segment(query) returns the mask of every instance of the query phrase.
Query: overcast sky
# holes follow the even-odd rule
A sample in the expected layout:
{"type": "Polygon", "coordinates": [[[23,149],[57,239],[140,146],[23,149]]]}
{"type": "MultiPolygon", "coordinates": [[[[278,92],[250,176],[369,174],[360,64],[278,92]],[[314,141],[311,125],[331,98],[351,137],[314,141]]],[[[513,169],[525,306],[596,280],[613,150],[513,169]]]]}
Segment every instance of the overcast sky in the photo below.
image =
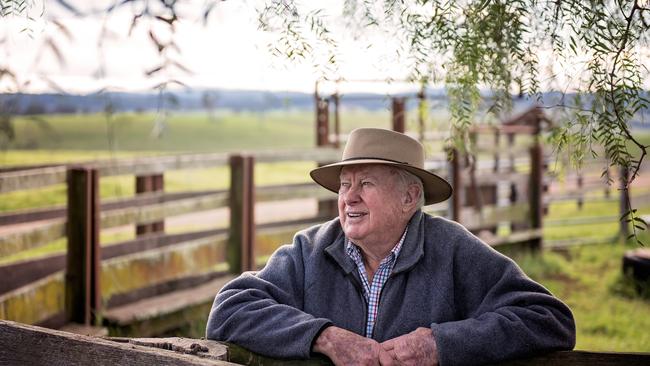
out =
{"type": "MultiPolygon", "coordinates": [[[[162,80],[177,79],[192,88],[224,88],[301,91],[312,92],[316,81],[325,71],[309,64],[300,65],[290,64],[282,58],[272,57],[268,51],[268,45],[272,37],[258,29],[256,7],[260,6],[257,0],[240,0],[219,2],[212,12],[207,25],[203,24],[200,13],[206,1],[197,0],[181,10],[184,17],[177,24],[174,38],[180,47],[180,56],[172,52],[171,57],[192,71],[188,73],[174,68],[153,77],[146,77],[144,72],[160,65],[161,59],[148,35],[150,26],[142,21],[129,36],[128,32],[134,12],[130,5],[108,15],[98,10],[94,16],[77,17],[66,11],[55,1],[34,1],[29,13],[34,20],[10,17],[0,22],[0,67],[9,68],[18,76],[21,90],[34,92],[51,91],[56,84],[68,92],[79,93],[93,92],[105,88],[116,90],[149,90],[162,80]],[[52,39],[64,57],[64,63],[59,62],[52,48],[47,44],[52,39]],[[71,37],[58,30],[56,20],[65,26],[71,37]],[[106,37],[99,37],[103,30],[106,37]]],[[[384,35],[377,34],[360,39],[350,38],[340,45],[338,75],[350,79],[401,79],[407,76],[406,66],[396,58],[395,48],[384,35]]],[[[87,13],[95,9],[104,9],[114,1],[68,1],[87,13]]],[[[335,25],[341,1],[305,1],[316,6],[326,4],[335,25]]],[[[168,35],[165,27],[158,27],[153,30],[162,40],[168,35]]],[[[15,91],[5,78],[0,91],[15,91]]]]}
{"type": "MultiPolygon", "coordinates": [[[[285,58],[271,56],[267,50],[274,37],[258,29],[257,10],[265,0],[239,0],[217,1],[206,26],[202,20],[202,10],[211,0],[188,0],[182,2],[181,17],[173,36],[181,53],[171,52],[170,57],[184,65],[191,73],[173,68],[146,78],[145,72],[161,65],[161,58],[148,35],[152,24],[141,20],[129,36],[130,23],[138,9],[128,5],[108,14],[104,10],[111,4],[123,0],[65,0],[91,16],[77,17],[62,8],[58,1],[32,0],[29,15],[33,20],[23,17],[5,17],[0,19],[0,69],[9,69],[17,76],[18,87],[8,77],[0,78],[0,92],[38,92],[55,90],[57,85],[70,93],[87,93],[104,89],[128,91],[149,91],[163,80],[178,80],[190,88],[223,88],[313,92],[315,81],[324,75],[323,67],[315,67],[309,62],[299,65],[288,63],[285,58]],[[48,45],[50,39],[56,44],[65,62],[59,61],[52,47],[48,45]],[[63,24],[70,36],[61,31],[57,24],[63,24]]],[[[389,30],[373,28],[372,33],[356,34],[354,25],[344,24],[340,15],[343,0],[301,0],[302,5],[312,9],[323,7],[332,31],[342,37],[338,50],[338,71],[327,76],[348,79],[404,80],[408,75],[409,60],[397,56],[397,42],[389,30]]],[[[578,58],[563,61],[551,56],[548,51],[538,50],[541,89],[571,91],[585,71],[587,64],[578,58]]],[[[345,83],[341,91],[371,90],[382,94],[404,89],[404,84],[389,84],[345,83]]],[[[169,35],[166,28],[156,24],[153,31],[163,42],[169,35]]],[[[650,51],[646,48],[638,50],[640,59],[650,58],[650,51]]],[[[320,65],[327,64],[322,58],[320,65]]]]}

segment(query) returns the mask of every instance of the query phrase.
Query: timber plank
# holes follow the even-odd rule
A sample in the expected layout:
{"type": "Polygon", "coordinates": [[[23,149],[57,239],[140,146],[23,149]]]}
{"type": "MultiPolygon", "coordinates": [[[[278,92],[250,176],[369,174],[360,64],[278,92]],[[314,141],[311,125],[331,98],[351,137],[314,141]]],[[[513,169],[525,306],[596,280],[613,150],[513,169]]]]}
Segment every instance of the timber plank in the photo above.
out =
{"type": "Polygon", "coordinates": [[[211,303],[217,293],[224,285],[236,276],[230,275],[225,275],[216,279],[192,289],[178,291],[138,301],[134,303],[107,310],[104,314],[104,319],[109,323],[122,326],[130,324],[134,322],[153,318],[207,302],[211,303]]]}
{"type": "Polygon", "coordinates": [[[148,298],[186,289],[198,287],[199,286],[224,275],[226,269],[224,265],[224,271],[217,271],[196,275],[192,275],[155,284],[142,287],[129,292],[115,294],[111,296],[105,304],[106,308],[114,308],[148,298]]]}
{"type": "Polygon", "coordinates": [[[216,193],[195,197],[145,206],[124,208],[100,213],[102,229],[120,226],[137,223],[138,224],[155,222],[167,217],[224,207],[229,203],[228,192],[220,192],[216,193]]]}
{"type": "Polygon", "coordinates": [[[176,337],[172,337],[170,338],[139,338],[129,339],[130,344],[169,350],[186,354],[191,354],[201,358],[206,358],[216,360],[226,360],[228,353],[227,347],[212,341],[202,339],[200,340],[188,338],[176,337]]]}
{"type": "Polygon", "coordinates": [[[188,154],[164,156],[157,156],[134,159],[122,159],[103,162],[96,164],[101,176],[134,175],[149,175],[163,173],[170,170],[192,169],[217,167],[226,165],[228,159],[228,155],[223,153],[210,153],[208,154],[188,154]]]}
{"type": "Polygon", "coordinates": [[[520,146],[514,147],[506,146],[484,145],[477,146],[473,152],[475,154],[499,154],[505,156],[509,155],[518,156],[523,156],[528,153],[528,148],[525,146],[520,146]]]}
{"type": "Polygon", "coordinates": [[[521,243],[536,239],[542,238],[543,236],[542,229],[529,229],[531,230],[516,231],[507,236],[502,237],[498,236],[493,237],[484,239],[487,244],[493,247],[521,243]]]}
{"type": "Polygon", "coordinates": [[[154,285],[173,280],[216,271],[226,271],[228,267],[225,262],[225,237],[212,236],[158,249],[146,251],[118,257],[102,262],[101,279],[102,295],[104,300],[109,300],[113,295],[127,293],[146,286],[154,285]]]}
{"type": "MultiPolygon", "coordinates": [[[[7,321],[0,320],[0,365],[96,365],[100,366],[129,365],[166,365],[187,366],[210,365],[219,366],[234,365],[228,362],[207,358],[200,358],[194,355],[167,350],[117,342],[104,339],[53,330],[7,321]]],[[[209,347],[224,347],[215,342],[209,347]]]]}
{"type": "MultiPolygon", "coordinates": [[[[157,174],[172,170],[180,170],[206,168],[225,166],[228,164],[228,155],[223,153],[211,153],[207,154],[189,154],[166,156],[149,157],[137,159],[123,159],[99,163],[95,164],[99,171],[101,176],[132,175],[146,175],[157,174]]],[[[310,161],[327,162],[340,159],[341,154],[341,150],[329,148],[321,148],[319,149],[300,150],[268,151],[256,151],[251,153],[241,152],[248,155],[254,156],[257,161],[267,163],[286,161],[310,161]]]]}
{"type": "Polygon", "coordinates": [[[611,215],[609,216],[590,216],[574,217],[558,219],[546,220],[544,222],[544,226],[549,227],[558,226],[562,226],[566,227],[578,225],[589,225],[607,223],[618,223],[620,216],[616,215],[611,215]]]}
{"type": "Polygon", "coordinates": [[[507,206],[501,206],[489,205],[483,206],[481,211],[477,212],[473,207],[467,208],[462,208],[460,216],[460,222],[469,230],[496,225],[501,222],[507,221],[512,222],[520,222],[528,220],[530,207],[527,203],[519,203],[507,206]]]}
{"type": "Polygon", "coordinates": [[[291,184],[255,187],[255,202],[272,201],[276,201],[290,199],[306,198],[329,199],[336,198],[336,194],[325,189],[313,183],[303,183],[299,184],[291,184]]]}
{"type": "Polygon", "coordinates": [[[250,351],[242,347],[232,343],[225,343],[228,348],[229,361],[250,366],[310,366],[333,366],[334,364],[325,356],[320,354],[316,354],[311,358],[306,360],[284,359],[270,358],[250,351]]]}
{"type": "Polygon", "coordinates": [[[650,365],[650,353],[627,353],[605,352],[573,351],[561,351],[538,356],[499,363],[498,366],[540,366],[555,365],[578,366],[645,366],[650,365]]]}
{"type": "Polygon", "coordinates": [[[64,184],[66,181],[66,166],[54,166],[56,167],[51,167],[35,169],[31,169],[23,171],[15,171],[3,173],[0,173],[0,193],[6,193],[14,191],[21,190],[46,187],[57,184],[64,184]]]}
{"type": "Polygon", "coordinates": [[[66,265],[66,254],[59,254],[53,256],[18,262],[0,266],[0,277],[4,280],[0,282],[0,295],[27,285],[47,276],[64,269],[66,265]]]}
{"type": "Polygon", "coordinates": [[[0,226],[12,225],[30,222],[62,218],[66,216],[67,210],[67,206],[57,206],[41,209],[28,209],[6,213],[0,213],[0,226]]]}
{"type": "MultiPolygon", "coordinates": [[[[12,263],[5,265],[0,265],[0,278],[4,279],[0,284],[0,295],[23,286],[56,272],[64,269],[66,265],[66,253],[12,263]]],[[[186,242],[213,236],[222,236],[226,234],[226,229],[216,229],[211,230],[169,235],[153,235],[103,247],[101,255],[103,261],[105,260],[117,257],[160,248],[173,245],[181,245],[186,242]]]]}
{"type": "Polygon", "coordinates": [[[0,234],[0,257],[10,255],[22,251],[39,247],[57,239],[64,237],[66,234],[66,224],[64,219],[58,219],[43,224],[35,228],[20,232],[12,232],[4,234],[0,234]]]}
{"type": "MultiPolygon", "coordinates": [[[[480,170],[476,172],[476,181],[483,185],[491,185],[496,184],[500,182],[509,182],[515,184],[525,184],[529,181],[529,176],[527,173],[511,172],[500,172],[499,174],[495,174],[491,171],[480,171],[480,170]]],[[[461,179],[466,182],[470,182],[470,178],[471,178],[469,170],[462,170],[461,173],[462,176],[461,179]]]]}
{"type": "MultiPolygon", "coordinates": [[[[556,352],[492,364],[487,366],[545,366],[552,365],[575,366],[646,366],[650,364],[650,353],[626,353],[604,352],[572,351],[559,351],[556,352]]],[[[231,343],[225,343],[228,347],[229,357],[230,361],[252,366],[278,366],[282,365],[305,366],[319,366],[332,365],[331,361],[326,357],[319,355],[306,360],[298,360],[276,359],[263,356],[231,343]]],[[[480,364],[480,359],[475,361],[480,364]]]]}
{"type": "MultiPolygon", "coordinates": [[[[101,211],[108,211],[134,207],[144,206],[204,196],[226,192],[223,190],[209,190],[207,191],[195,191],[167,193],[159,193],[143,194],[136,197],[106,200],[101,203],[101,211]]],[[[56,206],[48,208],[23,210],[6,213],[0,213],[0,226],[12,225],[31,222],[61,218],[65,217],[67,213],[67,206],[56,206]]]]}
{"type": "Polygon", "coordinates": [[[85,335],[92,336],[108,336],[108,332],[107,328],[103,327],[99,327],[87,325],[76,323],[68,323],[63,326],[58,330],[64,331],[70,333],[85,335]]]}
{"type": "Polygon", "coordinates": [[[0,295],[0,319],[7,319],[32,324],[39,323],[56,316],[64,310],[64,271],[60,271],[11,291],[4,294],[0,295]]]}
{"type": "Polygon", "coordinates": [[[242,153],[244,154],[254,156],[256,162],[261,163],[288,161],[312,161],[320,163],[330,162],[339,160],[343,150],[325,147],[323,148],[304,150],[264,151],[260,151],[248,154],[249,153],[242,153]]]}

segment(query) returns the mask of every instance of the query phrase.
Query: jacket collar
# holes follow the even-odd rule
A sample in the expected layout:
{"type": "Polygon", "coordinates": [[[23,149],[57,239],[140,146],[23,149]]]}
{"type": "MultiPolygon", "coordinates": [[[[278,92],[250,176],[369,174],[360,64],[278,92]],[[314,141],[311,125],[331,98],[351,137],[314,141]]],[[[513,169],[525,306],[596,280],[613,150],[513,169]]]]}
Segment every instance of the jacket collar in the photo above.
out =
{"type": "MultiPolygon", "coordinates": [[[[423,225],[422,226],[423,214],[421,210],[417,210],[411,218],[408,224],[409,229],[398,257],[392,272],[394,274],[408,270],[416,264],[421,259],[424,254],[423,246],[424,241],[422,237],[423,225]]],[[[332,243],[325,248],[325,252],[336,261],[347,275],[356,270],[354,262],[346,253],[345,245],[346,241],[345,235],[339,225],[340,233],[332,243]]]]}

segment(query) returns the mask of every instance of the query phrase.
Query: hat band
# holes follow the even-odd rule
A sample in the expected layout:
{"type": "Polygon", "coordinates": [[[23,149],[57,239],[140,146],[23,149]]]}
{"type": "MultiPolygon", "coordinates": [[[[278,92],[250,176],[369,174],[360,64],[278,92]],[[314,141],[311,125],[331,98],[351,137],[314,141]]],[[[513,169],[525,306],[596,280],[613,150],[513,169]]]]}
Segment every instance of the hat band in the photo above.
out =
{"type": "Polygon", "coordinates": [[[411,164],[407,162],[403,162],[395,160],[383,158],[375,157],[357,157],[353,158],[349,158],[342,160],[344,162],[358,160],[380,160],[401,164],[411,165],[411,164]]]}

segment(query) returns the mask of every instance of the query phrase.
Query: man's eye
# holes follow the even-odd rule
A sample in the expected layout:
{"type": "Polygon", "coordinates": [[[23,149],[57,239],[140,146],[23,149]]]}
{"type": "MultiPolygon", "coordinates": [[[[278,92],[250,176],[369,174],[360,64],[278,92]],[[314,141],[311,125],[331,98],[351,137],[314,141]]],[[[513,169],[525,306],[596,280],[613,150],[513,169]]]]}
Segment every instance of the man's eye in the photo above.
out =
{"type": "Polygon", "coordinates": [[[350,186],[350,183],[346,182],[341,182],[340,185],[341,188],[346,188],[350,186]]]}
{"type": "Polygon", "coordinates": [[[368,181],[364,181],[360,184],[363,186],[371,186],[372,184],[372,182],[368,181]]]}

